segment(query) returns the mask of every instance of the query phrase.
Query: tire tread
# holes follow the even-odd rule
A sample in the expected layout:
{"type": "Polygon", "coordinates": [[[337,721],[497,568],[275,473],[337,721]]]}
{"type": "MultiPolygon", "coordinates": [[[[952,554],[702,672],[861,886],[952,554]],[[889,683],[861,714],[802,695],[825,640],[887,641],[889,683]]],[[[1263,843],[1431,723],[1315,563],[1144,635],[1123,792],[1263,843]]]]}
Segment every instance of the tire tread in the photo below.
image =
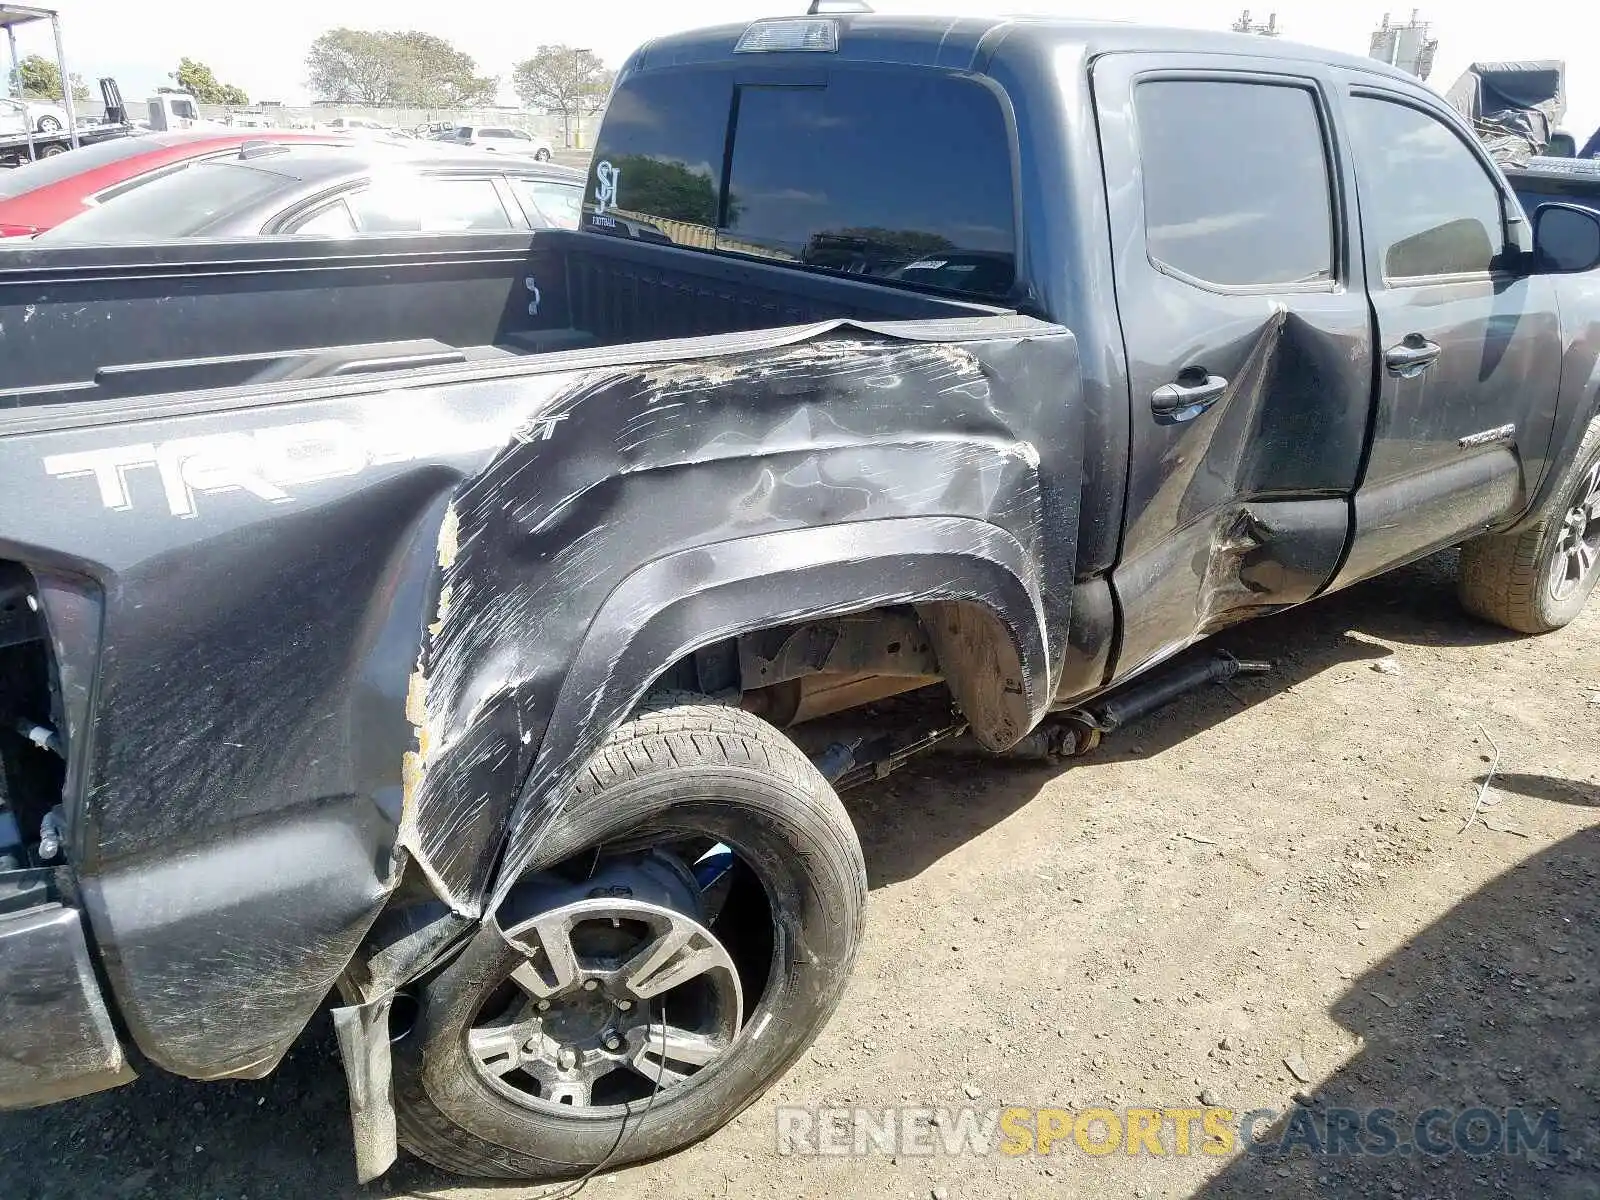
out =
{"type": "Polygon", "coordinates": [[[1549,633],[1569,623],[1582,606],[1581,602],[1569,611],[1552,611],[1553,600],[1546,604],[1544,553],[1558,534],[1572,488],[1600,456],[1600,416],[1591,423],[1540,522],[1518,534],[1486,534],[1462,544],[1458,572],[1458,596],[1464,610],[1477,617],[1520,633],[1537,634],[1549,633]]]}

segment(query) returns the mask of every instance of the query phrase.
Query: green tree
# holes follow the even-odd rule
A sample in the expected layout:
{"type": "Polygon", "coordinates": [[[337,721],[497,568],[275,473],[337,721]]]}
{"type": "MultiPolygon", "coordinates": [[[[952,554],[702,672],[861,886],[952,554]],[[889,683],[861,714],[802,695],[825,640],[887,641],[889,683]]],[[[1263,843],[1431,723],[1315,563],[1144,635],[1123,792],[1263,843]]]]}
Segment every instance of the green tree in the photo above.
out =
{"type": "Polygon", "coordinates": [[[381,106],[468,107],[492,104],[500,86],[497,78],[477,75],[475,60],[436,35],[415,31],[402,32],[354,30],[342,27],[323,33],[312,45],[306,59],[307,81],[320,100],[381,106]]]}
{"type": "Polygon", "coordinates": [[[243,106],[249,103],[248,95],[240,87],[219,82],[210,67],[198,61],[183,56],[176,71],[170,75],[181,90],[189,93],[202,103],[243,106]]]}
{"type": "Polygon", "coordinates": [[[643,155],[625,155],[617,158],[613,164],[622,174],[620,208],[653,217],[713,227],[717,224],[716,186],[709,174],[693,170],[679,163],[666,161],[643,155]]]}
{"type": "MultiPolygon", "coordinates": [[[[61,78],[59,68],[56,62],[41,55],[34,54],[21,59],[13,81],[13,89],[28,99],[59,100],[62,96],[61,78]]],[[[74,73],[71,77],[73,99],[77,102],[88,102],[90,93],[81,76],[74,73]]]]}
{"type": "Polygon", "coordinates": [[[564,45],[540,45],[532,57],[516,65],[513,70],[513,82],[516,92],[525,106],[562,114],[566,144],[571,145],[572,122],[576,118],[597,112],[606,103],[615,75],[593,51],[564,45]]]}

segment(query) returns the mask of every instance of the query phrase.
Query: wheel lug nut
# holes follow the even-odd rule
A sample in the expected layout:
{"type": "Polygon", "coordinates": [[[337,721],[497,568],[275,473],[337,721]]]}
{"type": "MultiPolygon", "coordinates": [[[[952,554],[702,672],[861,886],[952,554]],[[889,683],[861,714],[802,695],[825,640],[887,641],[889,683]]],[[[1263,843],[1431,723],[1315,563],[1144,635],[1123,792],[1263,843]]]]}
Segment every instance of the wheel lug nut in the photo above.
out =
{"type": "Polygon", "coordinates": [[[562,1070],[570,1070],[575,1066],[577,1057],[575,1051],[570,1048],[563,1047],[560,1051],[558,1057],[558,1062],[562,1070]]]}
{"type": "Polygon", "coordinates": [[[597,980],[589,979],[584,982],[583,987],[584,991],[594,991],[598,989],[599,985],[597,980]]]}
{"type": "Polygon", "coordinates": [[[541,1012],[545,1012],[549,1010],[551,1006],[550,1000],[541,999],[537,1004],[537,1010],[541,1012]]]}
{"type": "Polygon", "coordinates": [[[605,1048],[611,1051],[616,1051],[620,1049],[622,1045],[621,1039],[614,1033],[610,1033],[605,1036],[604,1042],[605,1048]]]}
{"type": "Polygon", "coordinates": [[[633,1007],[633,1001],[624,998],[616,1001],[616,1006],[620,1011],[627,1012],[633,1007]]]}

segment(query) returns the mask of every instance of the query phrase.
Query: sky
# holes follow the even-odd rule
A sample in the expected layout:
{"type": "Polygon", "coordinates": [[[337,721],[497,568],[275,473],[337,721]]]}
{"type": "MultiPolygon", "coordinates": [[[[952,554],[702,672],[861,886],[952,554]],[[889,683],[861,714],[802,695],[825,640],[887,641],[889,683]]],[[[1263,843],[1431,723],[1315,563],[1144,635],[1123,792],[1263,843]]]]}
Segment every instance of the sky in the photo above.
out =
{"type": "MultiPolygon", "coordinates": [[[[440,35],[476,58],[480,73],[500,75],[508,85],[512,64],[544,42],[589,47],[614,66],[646,38],[682,29],[804,11],[807,0],[698,0],[682,6],[651,0],[493,2],[477,0],[274,0],[254,6],[221,0],[161,0],[136,4],[121,0],[55,0],[63,22],[69,69],[90,81],[105,74],[117,77],[126,98],[135,103],[165,82],[182,55],[208,63],[222,81],[241,85],[253,98],[307,103],[303,62],[310,43],[327,28],[417,29],[440,35]]],[[[1566,127],[1583,140],[1600,125],[1600,4],[1590,0],[1526,0],[1514,5],[1473,0],[1436,0],[1419,11],[1441,43],[1430,84],[1444,91],[1472,60],[1567,57],[1569,101],[1566,127]]],[[[1241,0],[871,0],[877,12],[991,14],[1031,12],[1226,29],[1244,8],[1241,0]]],[[[1252,18],[1263,19],[1272,10],[1289,39],[1361,55],[1384,13],[1400,22],[1412,11],[1376,0],[1281,0],[1252,6],[1252,18]]],[[[20,51],[52,54],[47,25],[18,31],[20,51]]],[[[501,99],[514,101],[507,85],[501,99]]]]}

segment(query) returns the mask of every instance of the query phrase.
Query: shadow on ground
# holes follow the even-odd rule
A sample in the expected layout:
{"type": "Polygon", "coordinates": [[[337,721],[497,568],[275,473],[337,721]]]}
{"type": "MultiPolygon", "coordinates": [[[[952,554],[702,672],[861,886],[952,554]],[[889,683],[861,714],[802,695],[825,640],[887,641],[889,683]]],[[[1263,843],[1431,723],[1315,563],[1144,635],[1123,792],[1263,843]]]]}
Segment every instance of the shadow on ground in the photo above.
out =
{"type": "Polygon", "coordinates": [[[1592,784],[1539,774],[1497,773],[1491,777],[1481,775],[1474,781],[1480,784],[1488,782],[1493,789],[1527,797],[1559,803],[1595,807],[1600,807],[1600,786],[1592,784]]]}
{"type": "Polygon", "coordinates": [[[1263,1140],[1201,1190],[1206,1200],[1266,1196],[1467,1198],[1499,1195],[1560,1200],[1600,1200],[1600,829],[1588,829],[1521,863],[1464,901],[1354,983],[1331,1010],[1336,1020],[1366,1041],[1356,1057],[1297,1109],[1259,1124],[1263,1140]],[[1331,1154],[1338,1109],[1356,1113],[1363,1136],[1342,1139],[1337,1149],[1382,1148],[1382,1135],[1365,1133],[1368,1112],[1393,1109],[1393,1153],[1331,1154]],[[1503,1152],[1518,1109],[1535,1149],[1512,1156],[1503,1152]],[[1465,1148],[1432,1155],[1418,1146],[1449,1147],[1454,1129],[1465,1148]],[[1417,1119],[1432,1109],[1443,1110],[1418,1138],[1417,1119]],[[1551,1142],[1539,1138],[1545,1113],[1559,1133],[1551,1142]],[[1492,1114],[1454,1124],[1474,1107],[1492,1114]]]}
{"type": "MultiPolygon", "coordinates": [[[[1345,1019],[1368,1038],[1368,1051],[1339,1081],[1339,1101],[1382,1103],[1525,1103],[1560,1106],[1588,1165],[1600,1164],[1600,1147],[1582,1141],[1597,1123],[1595,971],[1600,932],[1593,839],[1573,839],[1466,904],[1378,974],[1370,986],[1403,997],[1401,1009],[1374,1008],[1366,986],[1353,989],[1345,1019]]],[[[0,1196],[6,1200],[313,1197],[320,1200],[427,1194],[461,1182],[407,1158],[374,1186],[355,1184],[342,1074],[328,1019],[324,1013],[269,1079],[204,1085],[151,1073],[130,1087],[45,1109],[0,1115],[0,1196]]],[[[1131,727],[1085,761],[1148,757],[1332,667],[1388,654],[1367,637],[1434,645],[1490,645],[1511,636],[1463,617],[1454,600],[1453,556],[1447,553],[1287,614],[1256,621],[1214,639],[1241,657],[1274,659],[1274,674],[1201,690],[1131,727]]],[[[851,797],[873,888],[910,877],[1028,803],[1063,767],[931,758],[851,797]],[[919,788],[951,790],[940,821],[907,820],[919,788]]],[[[1395,1164],[1249,1164],[1216,1181],[1215,1195],[1302,1194],[1319,1174],[1352,1181],[1346,1195],[1390,1180],[1395,1164]]],[[[1418,1182],[1458,1188],[1424,1195],[1482,1195],[1477,1174],[1499,1178],[1505,1167],[1465,1168],[1458,1163],[1420,1171],[1418,1182]]],[[[1600,803],[1589,786],[1531,776],[1499,777],[1505,789],[1575,803],[1600,803]]],[[[504,1187],[506,1198],[530,1194],[522,1183],[504,1187]]],[[[1600,1190],[1560,1193],[1600,1200],[1600,1190]]]]}

